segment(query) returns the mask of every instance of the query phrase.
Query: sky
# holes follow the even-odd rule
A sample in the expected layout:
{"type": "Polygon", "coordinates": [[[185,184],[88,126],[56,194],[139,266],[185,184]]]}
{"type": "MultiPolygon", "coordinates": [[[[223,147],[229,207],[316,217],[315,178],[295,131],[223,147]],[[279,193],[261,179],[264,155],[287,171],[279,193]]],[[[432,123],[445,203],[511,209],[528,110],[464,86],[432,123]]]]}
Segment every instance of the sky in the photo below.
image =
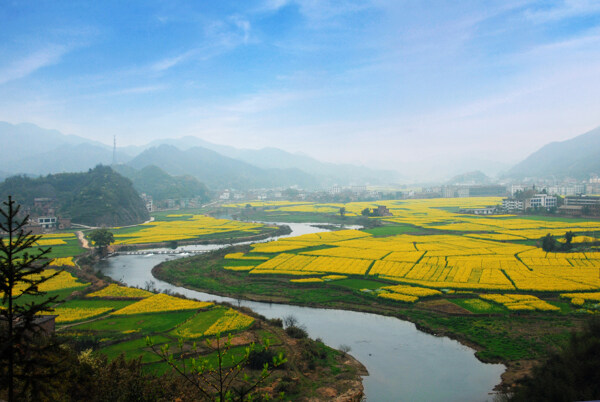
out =
{"type": "Polygon", "coordinates": [[[568,139],[600,126],[600,2],[591,0],[549,1],[286,0],[120,1],[3,0],[0,4],[0,120],[12,123],[28,122],[110,144],[115,134],[119,145],[143,144],[155,139],[195,136],[212,142],[246,148],[276,147],[333,162],[350,162],[395,169],[407,165],[471,159],[512,164],[549,142],[568,139]]]}

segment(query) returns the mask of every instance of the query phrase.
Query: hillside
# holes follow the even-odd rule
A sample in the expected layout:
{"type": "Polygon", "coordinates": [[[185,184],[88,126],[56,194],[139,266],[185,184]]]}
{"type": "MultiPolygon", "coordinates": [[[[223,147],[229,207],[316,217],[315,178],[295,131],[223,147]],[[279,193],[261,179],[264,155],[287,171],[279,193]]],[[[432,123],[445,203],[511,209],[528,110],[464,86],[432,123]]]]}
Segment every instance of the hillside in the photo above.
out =
{"type": "Polygon", "coordinates": [[[571,177],[579,179],[588,179],[591,173],[600,174],[600,127],[566,141],[549,143],[512,168],[507,172],[506,177],[521,178],[528,177],[551,178],[553,177],[558,179],[567,177],[571,177]]]}
{"type": "Polygon", "coordinates": [[[137,169],[153,165],[172,175],[190,175],[205,183],[211,188],[219,189],[230,188],[243,189],[298,185],[305,188],[314,186],[318,183],[313,177],[297,169],[262,169],[244,162],[224,156],[218,153],[202,147],[194,147],[183,151],[171,145],[162,145],[145,150],[127,164],[137,169]]]}
{"type": "Polygon", "coordinates": [[[22,176],[13,176],[0,183],[0,198],[5,201],[9,195],[26,208],[33,208],[35,198],[45,197],[55,199],[58,216],[71,218],[73,222],[93,226],[120,226],[140,223],[149,219],[149,215],[142,200],[134,189],[130,181],[113,171],[110,167],[98,166],[84,173],[65,173],[36,178],[30,178],[22,176]]]}
{"type": "Polygon", "coordinates": [[[192,176],[171,176],[157,166],[150,165],[138,170],[127,165],[117,165],[112,168],[123,176],[131,180],[135,189],[139,192],[151,195],[154,201],[162,201],[168,199],[191,198],[199,197],[204,201],[209,201],[209,192],[205,185],[192,176]]]}

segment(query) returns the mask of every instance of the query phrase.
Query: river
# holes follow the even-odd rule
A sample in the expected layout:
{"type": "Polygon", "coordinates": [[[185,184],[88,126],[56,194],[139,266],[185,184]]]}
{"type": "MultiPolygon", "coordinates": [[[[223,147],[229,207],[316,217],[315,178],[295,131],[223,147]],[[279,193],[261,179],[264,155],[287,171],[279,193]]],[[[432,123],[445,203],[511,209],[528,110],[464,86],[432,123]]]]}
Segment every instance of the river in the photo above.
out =
{"type": "MultiPolygon", "coordinates": [[[[492,389],[498,383],[505,368],[502,364],[484,364],[476,359],[473,350],[449,338],[433,336],[417,330],[414,324],[392,317],[343,310],[323,309],[245,301],[200,292],[172,285],[154,278],[151,273],[152,268],[161,262],[186,255],[149,254],[145,255],[118,255],[97,263],[96,268],[104,274],[130,286],[143,287],[151,281],[159,289],[166,289],[203,301],[224,301],[249,307],[268,318],[274,318],[294,315],[307,330],[312,338],[320,338],[329,346],[337,348],[341,345],[350,345],[352,355],[365,365],[370,374],[363,379],[367,401],[493,401],[492,389]]],[[[308,224],[286,223],[292,230],[291,236],[326,231],[308,224]]],[[[223,247],[222,245],[196,245],[179,247],[185,250],[208,251],[223,247]]]]}

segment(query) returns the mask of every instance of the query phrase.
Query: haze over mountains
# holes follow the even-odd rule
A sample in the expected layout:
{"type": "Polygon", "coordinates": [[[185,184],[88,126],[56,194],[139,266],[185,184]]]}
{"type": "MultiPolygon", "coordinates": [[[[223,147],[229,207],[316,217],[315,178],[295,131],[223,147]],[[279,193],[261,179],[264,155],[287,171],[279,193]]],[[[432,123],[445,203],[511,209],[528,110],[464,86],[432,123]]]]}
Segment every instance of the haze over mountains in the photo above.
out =
{"type": "Polygon", "coordinates": [[[571,139],[560,142],[553,142],[546,145],[509,170],[505,176],[515,178],[534,177],[540,177],[560,179],[568,177],[579,179],[588,179],[592,173],[600,175],[600,127],[571,139]]]}
{"type": "MultiPolygon", "coordinates": [[[[214,189],[234,188],[241,189],[268,187],[283,187],[296,185],[310,189],[334,185],[380,185],[412,182],[411,178],[389,170],[377,170],[349,164],[337,164],[322,162],[308,156],[288,152],[277,148],[243,149],[211,143],[195,137],[184,137],[154,141],[142,146],[132,146],[117,148],[116,161],[138,171],[150,166],[160,168],[152,172],[164,179],[163,174],[192,177],[214,189]]],[[[0,161],[0,180],[15,174],[42,175],[53,173],[85,171],[99,164],[111,164],[113,160],[113,147],[78,136],[62,134],[58,131],[45,129],[29,123],[11,124],[0,121],[0,140],[4,145],[3,157],[0,161]]],[[[451,165],[435,160],[427,161],[428,169],[422,169],[422,176],[442,180],[471,171],[481,170],[488,175],[494,175],[504,170],[503,177],[518,179],[527,177],[550,178],[572,177],[585,179],[592,173],[600,173],[600,127],[570,140],[546,145],[512,168],[497,162],[487,162],[474,155],[472,159],[457,161],[451,165]]],[[[122,167],[121,172],[127,172],[132,181],[136,174],[130,169],[122,167]]]]}

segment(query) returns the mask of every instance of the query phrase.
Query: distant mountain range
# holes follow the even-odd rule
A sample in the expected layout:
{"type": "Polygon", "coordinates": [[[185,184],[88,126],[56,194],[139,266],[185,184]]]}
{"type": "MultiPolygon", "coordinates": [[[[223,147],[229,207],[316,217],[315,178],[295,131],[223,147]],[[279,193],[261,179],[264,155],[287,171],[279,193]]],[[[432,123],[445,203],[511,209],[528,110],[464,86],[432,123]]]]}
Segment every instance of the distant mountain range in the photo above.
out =
{"type": "MultiPolygon", "coordinates": [[[[171,175],[182,176],[192,176],[214,189],[234,188],[241,189],[297,186],[312,189],[333,184],[386,184],[398,181],[398,174],[392,171],[374,170],[359,166],[324,163],[309,157],[291,153],[275,148],[266,148],[259,150],[240,149],[210,143],[194,137],[154,141],[144,146],[132,146],[119,148],[116,157],[117,161],[139,170],[149,166],[156,166],[171,175]]],[[[26,123],[16,125],[0,122],[0,138],[9,157],[0,160],[0,172],[5,172],[6,176],[14,174],[43,175],[52,173],[85,171],[99,164],[112,164],[113,150],[109,146],[77,136],[64,135],[55,130],[48,130],[26,123]]]]}
{"type": "MultiPolygon", "coordinates": [[[[410,181],[411,177],[401,177],[397,172],[388,170],[377,170],[355,165],[326,163],[307,156],[288,152],[277,148],[243,149],[211,143],[195,137],[157,140],[142,146],[131,146],[118,148],[117,161],[138,171],[152,166],[163,171],[153,173],[165,180],[163,173],[174,176],[190,176],[205,184],[213,191],[229,188],[242,189],[298,186],[309,189],[316,189],[334,185],[384,185],[410,181]]],[[[0,180],[13,174],[42,175],[53,173],[85,171],[99,164],[111,164],[113,160],[113,150],[110,146],[77,136],[65,135],[55,130],[49,130],[27,123],[14,125],[0,121],[0,140],[3,145],[3,154],[0,160],[0,180]]],[[[483,160],[434,161],[417,169],[421,175],[419,180],[429,177],[447,178],[461,172],[481,170],[496,175],[501,169],[505,178],[521,179],[526,177],[545,178],[558,178],[570,177],[585,179],[592,173],[600,174],[600,127],[570,140],[548,144],[511,168],[499,162],[491,162],[483,160]]],[[[473,177],[468,173],[455,178],[450,181],[487,181],[485,177],[473,177]]],[[[138,189],[141,178],[129,175],[138,189]]],[[[400,160],[398,166],[409,169],[400,160]]],[[[147,176],[144,183],[149,184],[147,176]]]]}
{"type": "Polygon", "coordinates": [[[562,179],[568,177],[579,179],[588,179],[592,173],[600,175],[600,127],[566,141],[549,143],[509,170],[504,176],[512,178],[523,178],[530,177],[562,179]]]}

